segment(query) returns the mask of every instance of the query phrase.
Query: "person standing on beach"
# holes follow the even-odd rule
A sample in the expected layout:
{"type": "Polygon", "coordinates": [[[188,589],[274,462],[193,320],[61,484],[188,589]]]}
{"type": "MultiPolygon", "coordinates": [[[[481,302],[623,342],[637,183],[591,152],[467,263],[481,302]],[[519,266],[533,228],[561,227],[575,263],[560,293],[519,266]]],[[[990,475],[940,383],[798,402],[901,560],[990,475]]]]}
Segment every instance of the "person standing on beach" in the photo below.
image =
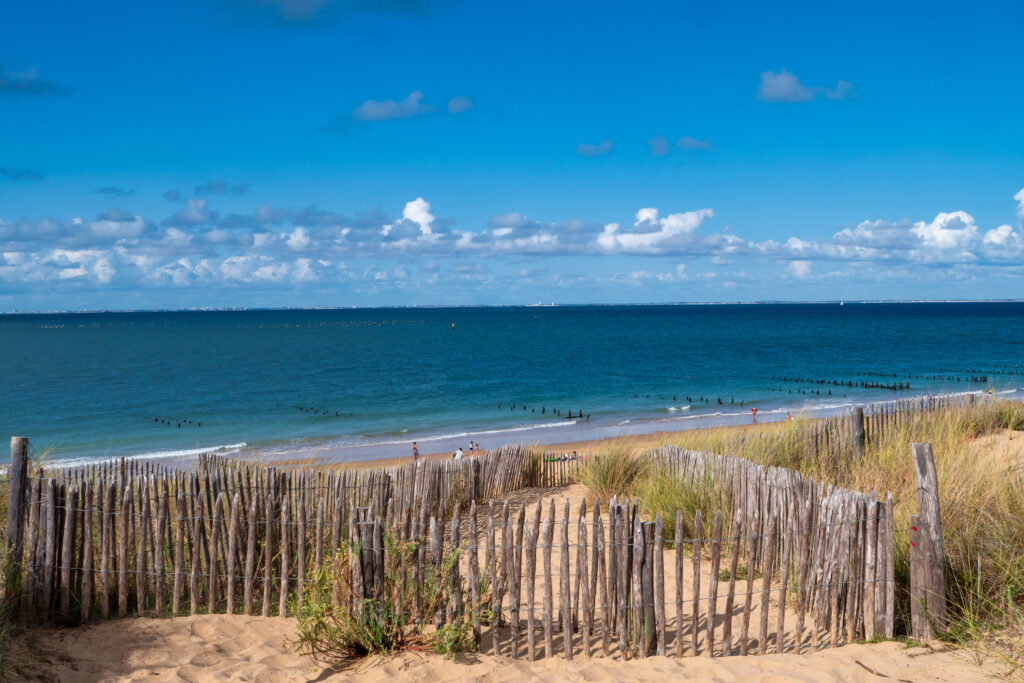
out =
{"type": "Polygon", "coordinates": [[[752,423],[755,424],[757,423],[756,418],[757,410],[756,406],[751,408],[752,414],[752,423]]]}
{"type": "Polygon", "coordinates": [[[420,457],[419,450],[416,442],[414,441],[411,448],[414,463],[418,462],[420,457]]]}
{"type": "Polygon", "coordinates": [[[461,460],[463,458],[464,452],[463,454],[463,450],[460,446],[454,453],[453,455],[453,459],[457,461],[461,460]]]}

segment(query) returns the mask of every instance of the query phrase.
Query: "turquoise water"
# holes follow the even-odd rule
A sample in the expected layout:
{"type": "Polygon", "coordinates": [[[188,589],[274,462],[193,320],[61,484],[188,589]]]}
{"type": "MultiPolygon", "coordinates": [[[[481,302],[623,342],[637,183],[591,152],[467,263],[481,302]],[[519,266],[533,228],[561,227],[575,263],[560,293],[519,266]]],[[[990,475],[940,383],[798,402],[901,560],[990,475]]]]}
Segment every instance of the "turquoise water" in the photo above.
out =
{"type": "Polygon", "coordinates": [[[29,435],[35,453],[66,461],[124,455],[161,456],[222,447],[273,457],[298,454],[345,460],[406,454],[414,438],[425,452],[448,450],[474,439],[487,447],[513,441],[553,442],[749,419],[752,405],[762,420],[790,413],[839,411],[853,404],[934,392],[981,390],[1013,393],[1024,384],[1017,365],[1024,362],[1024,303],[680,305],[116,313],[0,316],[0,427],[7,435],[29,435]],[[776,377],[882,383],[909,382],[910,390],[897,391],[783,380],[776,377]],[[987,383],[967,380],[987,373],[987,383]]]}

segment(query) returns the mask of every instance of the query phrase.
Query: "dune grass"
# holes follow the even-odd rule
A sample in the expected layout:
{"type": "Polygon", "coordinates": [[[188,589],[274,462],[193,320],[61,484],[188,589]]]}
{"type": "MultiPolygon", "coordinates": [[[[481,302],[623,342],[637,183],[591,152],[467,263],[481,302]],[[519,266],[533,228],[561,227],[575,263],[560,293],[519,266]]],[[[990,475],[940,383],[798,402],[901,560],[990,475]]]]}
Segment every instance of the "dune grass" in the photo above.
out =
{"type": "MultiPolygon", "coordinates": [[[[907,414],[877,441],[868,443],[862,457],[839,459],[817,455],[807,434],[808,419],[738,428],[719,428],[681,432],[667,437],[659,444],[741,457],[760,464],[790,468],[835,485],[864,492],[876,492],[882,500],[891,491],[895,504],[897,602],[897,622],[906,625],[909,608],[909,518],[919,510],[910,444],[917,442],[932,443],[939,481],[950,612],[949,627],[941,637],[952,642],[972,645],[1005,663],[1010,676],[1024,676],[1024,433],[1024,404],[1011,401],[996,401],[976,405],[907,414]]],[[[627,466],[607,461],[603,454],[593,457],[580,480],[604,499],[611,492],[638,496],[646,513],[683,511],[702,509],[704,515],[728,507],[727,493],[704,481],[690,485],[668,482],[653,469],[631,462],[628,470],[638,473],[630,479],[617,474],[627,466]]]]}

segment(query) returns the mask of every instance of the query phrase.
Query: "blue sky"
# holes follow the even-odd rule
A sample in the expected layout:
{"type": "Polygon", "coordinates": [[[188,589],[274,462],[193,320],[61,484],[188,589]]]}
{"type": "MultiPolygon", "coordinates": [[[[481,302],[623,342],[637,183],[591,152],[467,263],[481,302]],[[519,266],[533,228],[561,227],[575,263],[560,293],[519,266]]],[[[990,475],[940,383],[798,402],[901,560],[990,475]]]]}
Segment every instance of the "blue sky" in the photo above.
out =
{"type": "Polygon", "coordinates": [[[88,4],[44,1],[0,4],[0,310],[225,306],[292,306],[930,298],[1015,298],[1024,296],[1024,52],[1024,8],[1018,3],[642,3],[488,3],[451,0],[192,0],[88,4]]]}

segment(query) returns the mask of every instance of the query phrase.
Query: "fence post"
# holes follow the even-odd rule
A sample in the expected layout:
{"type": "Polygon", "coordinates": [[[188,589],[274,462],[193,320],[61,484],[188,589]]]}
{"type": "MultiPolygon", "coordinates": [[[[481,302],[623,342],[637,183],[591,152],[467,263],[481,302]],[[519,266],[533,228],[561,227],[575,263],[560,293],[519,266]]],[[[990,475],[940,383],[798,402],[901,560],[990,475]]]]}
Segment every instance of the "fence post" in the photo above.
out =
{"type": "Polygon", "coordinates": [[[931,640],[934,630],[943,631],[946,627],[946,587],[944,566],[945,558],[940,517],[937,475],[931,445],[914,443],[912,447],[918,495],[919,511],[917,518],[915,541],[911,546],[912,612],[912,636],[921,640],[931,640]]]}
{"type": "MultiPolygon", "coordinates": [[[[9,493],[8,526],[7,532],[9,565],[7,575],[7,582],[5,595],[9,596],[16,587],[21,578],[21,564],[24,541],[24,519],[27,513],[28,473],[28,437],[11,437],[11,460],[9,474],[9,493]]],[[[16,609],[19,601],[11,601],[12,609],[16,609]]]]}
{"type": "Polygon", "coordinates": [[[865,443],[864,411],[862,406],[857,406],[853,408],[852,414],[853,436],[855,453],[859,455],[863,454],[865,443]]]}

